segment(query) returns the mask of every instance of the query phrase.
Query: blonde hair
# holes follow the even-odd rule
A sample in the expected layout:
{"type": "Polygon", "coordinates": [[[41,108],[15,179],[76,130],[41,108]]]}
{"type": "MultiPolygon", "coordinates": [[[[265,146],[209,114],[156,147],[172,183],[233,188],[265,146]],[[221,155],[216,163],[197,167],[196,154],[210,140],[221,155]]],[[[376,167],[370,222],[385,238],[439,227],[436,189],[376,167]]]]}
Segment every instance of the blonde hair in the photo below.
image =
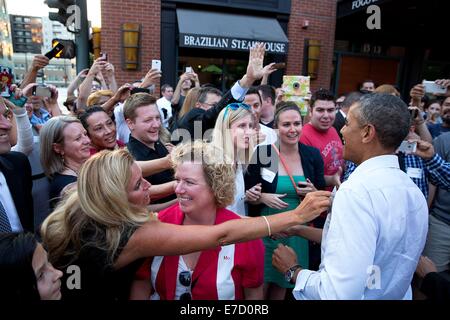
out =
{"type": "Polygon", "coordinates": [[[71,261],[75,260],[83,246],[92,246],[107,251],[108,263],[113,264],[122,236],[125,231],[130,237],[132,231],[150,219],[154,219],[154,215],[147,212],[146,208],[138,207],[128,202],[127,186],[131,178],[131,166],[135,163],[133,158],[124,148],[113,151],[104,150],[96,154],[86,161],[79,173],[76,190],[72,190],[60,203],[52,214],[47,217],[41,226],[41,232],[44,243],[48,248],[50,261],[57,262],[63,257],[69,257],[71,261]],[[83,239],[83,234],[87,231],[96,237],[93,239],[83,239]]]}
{"type": "Polygon", "coordinates": [[[223,149],[225,155],[235,163],[244,164],[244,165],[249,163],[254,149],[252,136],[249,140],[250,144],[248,149],[244,150],[238,150],[236,149],[232,140],[231,129],[231,125],[235,122],[242,119],[247,116],[251,116],[254,121],[253,115],[251,111],[241,107],[235,110],[228,107],[228,106],[222,110],[218,116],[213,130],[211,143],[223,149]]]}
{"type": "Polygon", "coordinates": [[[90,94],[87,100],[86,106],[89,107],[96,105],[98,105],[100,102],[101,98],[106,97],[110,98],[114,96],[114,92],[110,90],[99,90],[95,92],[90,94]]]}
{"type": "Polygon", "coordinates": [[[197,101],[198,101],[200,88],[199,87],[195,87],[191,89],[190,89],[187,94],[180,111],[179,113],[179,117],[178,118],[180,119],[187,113],[194,108],[197,101]]]}
{"type": "Polygon", "coordinates": [[[190,162],[202,164],[203,172],[206,182],[213,192],[216,206],[220,208],[226,207],[234,202],[235,186],[235,171],[231,160],[227,161],[227,157],[223,152],[223,150],[212,144],[205,141],[195,140],[195,142],[178,145],[171,153],[171,160],[175,171],[181,163],[190,162]]]}
{"type": "Polygon", "coordinates": [[[50,119],[44,124],[40,131],[40,160],[46,176],[51,177],[56,173],[62,172],[64,169],[64,161],[62,156],[55,151],[53,145],[56,143],[64,145],[64,129],[71,123],[81,123],[78,119],[72,116],[58,116],[50,119]]]}
{"type": "Polygon", "coordinates": [[[399,92],[394,86],[388,84],[384,84],[377,87],[374,92],[377,93],[381,93],[393,95],[399,97],[400,97],[400,93],[399,92]]]}

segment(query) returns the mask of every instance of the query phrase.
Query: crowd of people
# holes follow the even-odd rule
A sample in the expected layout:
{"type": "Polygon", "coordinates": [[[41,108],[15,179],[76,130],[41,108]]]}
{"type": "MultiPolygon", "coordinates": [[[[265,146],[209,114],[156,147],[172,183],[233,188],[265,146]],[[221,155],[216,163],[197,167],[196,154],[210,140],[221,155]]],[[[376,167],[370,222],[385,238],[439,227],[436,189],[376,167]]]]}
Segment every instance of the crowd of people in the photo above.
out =
{"type": "Polygon", "coordinates": [[[225,93],[201,81],[193,70],[181,75],[175,88],[169,84],[160,84],[161,71],[152,69],[142,78],[131,83],[117,84],[113,65],[102,56],[88,69],[81,71],[69,87],[64,115],[57,101],[58,89],[47,85],[49,96],[36,95],[36,73],[50,62],[45,56],[35,56],[31,70],[23,82],[11,87],[11,97],[0,97],[0,296],[5,299],[62,300],[282,300],[292,296],[296,299],[444,299],[450,296],[450,80],[436,80],[436,84],[449,88],[442,96],[427,94],[422,83],[412,87],[409,97],[402,97],[395,86],[364,80],[359,88],[337,97],[327,89],[311,92],[308,116],[303,116],[297,104],[286,100],[282,88],[274,88],[267,83],[275,64],[264,65],[265,45],[259,44],[250,49],[246,73],[225,93]]]}

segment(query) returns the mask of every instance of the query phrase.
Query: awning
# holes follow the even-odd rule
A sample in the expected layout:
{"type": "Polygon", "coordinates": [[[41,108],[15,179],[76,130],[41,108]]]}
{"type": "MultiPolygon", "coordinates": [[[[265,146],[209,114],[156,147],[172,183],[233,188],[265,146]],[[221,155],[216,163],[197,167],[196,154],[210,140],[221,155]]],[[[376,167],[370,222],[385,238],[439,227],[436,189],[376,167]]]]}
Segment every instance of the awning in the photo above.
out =
{"type": "Polygon", "coordinates": [[[277,20],[273,18],[258,17],[224,13],[220,13],[181,9],[177,9],[177,13],[179,33],[179,47],[186,47],[241,51],[247,51],[257,42],[264,42],[266,45],[266,52],[277,54],[287,54],[288,46],[288,39],[277,20]]]}

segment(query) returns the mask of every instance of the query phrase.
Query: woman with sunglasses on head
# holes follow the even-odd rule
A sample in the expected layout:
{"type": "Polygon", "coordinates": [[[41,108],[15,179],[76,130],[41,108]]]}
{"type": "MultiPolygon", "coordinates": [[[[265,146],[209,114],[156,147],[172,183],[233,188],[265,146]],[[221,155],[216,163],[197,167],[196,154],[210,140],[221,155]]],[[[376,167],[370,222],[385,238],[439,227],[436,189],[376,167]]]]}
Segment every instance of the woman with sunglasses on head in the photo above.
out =
{"type": "MultiPolygon", "coordinates": [[[[61,270],[71,264],[79,266],[81,273],[81,290],[63,290],[63,299],[125,300],[129,298],[131,285],[135,275],[146,257],[184,254],[259,238],[311,220],[330,205],[330,192],[310,193],[298,208],[276,216],[241,219],[234,219],[221,224],[205,226],[177,225],[159,222],[155,215],[148,212],[147,206],[150,201],[149,184],[142,176],[140,168],[126,150],[120,149],[112,151],[105,150],[94,155],[84,163],[79,174],[76,190],[72,190],[49,217],[43,223],[41,233],[49,253],[50,261],[61,270]]],[[[190,202],[189,197],[179,195],[188,207],[190,202]]],[[[222,162],[214,165],[227,167],[231,165],[222,162]]],[[[181,184],[188,183],[180,178],[181,184]]]]}
{"type": "Polygon", "coordinates": [[[2,302],[11,300],[20,301],[51,300],[57,300],[61,299],[61,280],[62,272],[53,268],[52,264],[47,261],[47,253],[32,233],[0,233],[0,299],[2,302]]]}
{"type": "MultiPolygon", "coordinates": [[[[143,280],[135,284],[132,294],[132,299],[148,299],[151,287],[153,290],[150,299],[156,300],[224,300],[263,299],[263,266],[264,248],[261,240],[255,240],[178,256],[159,256],[149,259],[150,263],[144,264],[137,277],[143,280]]],[[[175,190],[179,203],[158,213],[158,219],[163,222],[181,225],[215,225],[229,220],[240,219],[238,215],[224,208],[234,201],[235,177],[234,168],[230,165],[220,165],[223,160],[223,154],[216,146],[197,140],[191,145],[180,145],[173,156],[176,173],[175,176],[177,183],[175,190]],[[202,160],[197,163],[192,162],[191,158],[202,160]]]]}
{"type": "MultiPolygon", "coordinates": [[[[262,188],[260,199],[251,204],[258,205],[250,209],[257,215],[268,216],[297,207],[307,193],[325,187],[324,172],[324,164],[318,149],[298,143],[302,128],[302,119],[298,106],[292,102],[280,102],[276,108],[274,119],[274,126],[278,133],[278,140],[277,144],[258,146],[255,152],[245,177],[246,186],[250,187],[260,183],[262,188]]],[[[263,238],[266,250],[265,254],[264,287],[265,299],[280,300],[285,299],[286,289],[294,287],[286,281],[283,275],[272,267],[272,253],[280,243],[292,247],[300,257],[299,264],[307,266],[309,261],[308,256],[308,240],[298,237],[292,237],[287,239],[275,240],[268,237],[263,238]]]]}
{"type": "Polygon", "coordinates": [[[246,216],[247,212],[245,202],[248,199],[256,200],[260,195],[260,186],[256,185],[252,186],[247,193],[245,189],[244,176],[244,172],[251,158],[255,143],[255,132],[254,128],[255,124],[254,118],[249,105],[242,103],[233,103],[228,105],[221,111],[217,119],[212,135],[212,144],[221,148],[228,159],[230,159],[236,171],[235,192],[235,197],[233,203],[228,206],[227,209],[242,216],[246,216]]]}

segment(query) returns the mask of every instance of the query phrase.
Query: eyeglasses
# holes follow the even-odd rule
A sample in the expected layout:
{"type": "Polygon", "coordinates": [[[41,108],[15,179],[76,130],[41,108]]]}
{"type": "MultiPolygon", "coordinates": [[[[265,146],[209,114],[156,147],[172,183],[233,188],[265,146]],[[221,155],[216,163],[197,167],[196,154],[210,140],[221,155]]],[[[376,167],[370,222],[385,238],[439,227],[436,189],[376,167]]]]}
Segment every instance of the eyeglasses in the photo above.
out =
{"type": "Polygon", "coordinates": [[[230,109],[234,111],[239,110],[237,109],[242,108],[246,110],[251,110],[251,108],[248,104],[242,103],[232,103],[227,105],[225,110],[224,119],[226,119],[228,112],[229,108],[230,109]]]}
{"type": "Polygon", "coordinates": [[[6,104],[4,105],[5,109],[2,113],[2,114],[5,119],[9,119],[10,115],[11,115],[11,111],[6,104]]]}
{"type": "Polygon", "coordinates": [[[183,301],[192,300],[192,297],[190,291],[191,281],[192,283],[191,272],[189,271],[181,271],[179,275],[179,281],[182,285],[186,287],[188,291],[184,293],[180,296],[180,300],[185,300],[183,301]]]}

